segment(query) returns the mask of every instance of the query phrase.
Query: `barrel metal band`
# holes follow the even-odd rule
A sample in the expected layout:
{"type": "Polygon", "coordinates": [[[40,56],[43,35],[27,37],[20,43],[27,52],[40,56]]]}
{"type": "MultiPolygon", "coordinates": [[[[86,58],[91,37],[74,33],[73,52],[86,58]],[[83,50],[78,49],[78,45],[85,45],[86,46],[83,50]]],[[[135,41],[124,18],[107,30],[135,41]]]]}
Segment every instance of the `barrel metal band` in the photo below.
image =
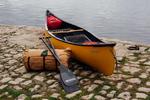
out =
{"type": "Polygon", "coordinates": [[[30,57],[28,57],[28,64],[27,62],[28,66],[28,70],[31,71],[32,70],[30,66],[30,57]]]}
{"type": "Polygon", "coordinates": [[[45,65],[45,56],[43,56],[43,70],[46,70],[45,65]]]}

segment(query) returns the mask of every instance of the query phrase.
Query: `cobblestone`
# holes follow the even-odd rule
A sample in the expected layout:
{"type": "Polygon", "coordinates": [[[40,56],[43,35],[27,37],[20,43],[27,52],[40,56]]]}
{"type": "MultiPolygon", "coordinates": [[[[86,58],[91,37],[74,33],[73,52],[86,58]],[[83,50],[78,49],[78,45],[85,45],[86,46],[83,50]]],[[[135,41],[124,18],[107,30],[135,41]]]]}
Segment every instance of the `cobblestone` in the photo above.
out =
{"type": "Polygon", "coordinates": [[[79,90],[81,91],[77,91],[70,94],[67,94],[66,97],[67,98],[69,99],[72,98],[78,94],[79,94],[83,91],[79,90]]]}
{"type": "Polygon", "coordinates": [[[145,99],[146,99],[148,95],[147,95],[143,93],[136,93],[136,98],[145,99]]]}
{"type": "Polygon", "coordinates": [[[150,88],[143,87],[140,87],[139,86],[138,91],[143,92],[150,93],[150,88]]]}
{"type": "Polygon", "coordinates": [[[62,100],[68,99],[85,100],[89,99],[104,100],[130,100],[149,99],[150,87],[150,83],[149,79],[150,75],[150,54],[149,56],[150,51],[149,46],[140,45],[140,50],[136,50],[131,51],[126,48],[129,46],[131,46],[135,44],[117,41],[117,46],[115,46],[118,62],[118,67],[111,76],[105,76],[102,74],[92,70],[85,70],[84,67],[88,67],[81,64],[75,61],[70,62],[71,66],[72,66],[71,70],[75,73],[78,78],[80,82],[80,86],[81,90],[73,93],[68,94],[64,92],[64,91],[59,83],[59,74],[57,71],[41,72],[27,72],[22,61],[22,54],[26,46],[28,48],[44,48],[38,38],[41,34],[41,28],[30,27],[26,26],[19,27],[15,26],[6,26],[0,25],[0,99],[5,100],[22,100],[26,98],[28,99],[47,100],[51,97],[62,100]],[[15,31],[12,33],[10,32],[15,31]],[[147,51],[144,50],[147,49],[147,51]]]}
{"type": "Polygon", "coordinates": [[[133,78],[126,80],[130,83],[136,84],[140,84],[141,82],[142,81],[138,78],[133,78]]]}

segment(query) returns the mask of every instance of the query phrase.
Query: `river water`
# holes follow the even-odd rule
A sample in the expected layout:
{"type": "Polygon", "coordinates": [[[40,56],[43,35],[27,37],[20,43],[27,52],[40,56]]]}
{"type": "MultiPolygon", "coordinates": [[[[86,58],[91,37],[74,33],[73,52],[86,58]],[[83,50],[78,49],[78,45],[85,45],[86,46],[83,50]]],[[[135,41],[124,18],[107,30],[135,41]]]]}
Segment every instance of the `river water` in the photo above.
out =
{"type": "Polygon", "coordinates": [[[0,0],[0,24],[19,25],[29,25],[40,26],[44,26],[45,9],[49,9],[50,10],[58,16],[63,19],[67,21],[80,26],[86,29],[91,32],[92,32],[99,37],[103,37],[114,38],[123,40],[127,40],[140,43],[149,44],[150,44],[150,0],[0,0]]]}

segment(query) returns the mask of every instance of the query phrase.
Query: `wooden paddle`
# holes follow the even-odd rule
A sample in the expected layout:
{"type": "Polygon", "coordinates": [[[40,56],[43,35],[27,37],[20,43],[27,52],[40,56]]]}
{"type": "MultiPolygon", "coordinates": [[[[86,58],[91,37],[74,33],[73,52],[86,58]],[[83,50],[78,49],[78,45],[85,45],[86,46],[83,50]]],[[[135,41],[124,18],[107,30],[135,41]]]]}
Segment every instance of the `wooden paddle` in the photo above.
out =
{"type": "Polygon", "coordinates": [[[53,45],[52,44],[50,38],[48,42],[48,38],[40,38],[46,46],[50,52],[51,52],[58,62],[59,64],[58,68],[60,73],[60,81],[64,89],[67,93],[75,92],[75,91],[79,90],[78,82],[79,84],[79,82],[75,75],[74,75],[72,71],[71,72],[68,68],[67,69],[63,63],[62,65],[62,61],[61,63],[60,59],[57,54],[53,45]],[[50,44],[51,45],[48,44],[49,42],[50,44]]]}

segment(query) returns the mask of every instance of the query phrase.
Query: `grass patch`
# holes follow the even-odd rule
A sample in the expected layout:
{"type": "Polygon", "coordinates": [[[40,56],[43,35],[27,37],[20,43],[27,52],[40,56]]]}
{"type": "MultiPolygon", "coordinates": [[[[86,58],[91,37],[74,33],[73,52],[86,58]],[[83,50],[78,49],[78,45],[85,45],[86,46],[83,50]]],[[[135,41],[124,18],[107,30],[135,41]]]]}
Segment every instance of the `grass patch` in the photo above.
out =
{"type": "Polygon", "coordinates": [[[148,66],[142,62],[140,62],[139,65],[141,67],[148,66]]]}
{"type": "Polygon", "coordinates": [[[49,97],[48,100],[57,100],[57,99],[53,97],[49,97]]]}
{"type": "Polygon", "coordinates": [[[142,54],[140,52],[138,53],[133,53],[133,56],[138,57],[142,54]]]}
{"type": "Polygon", "coordinates": [[[123,65],[128,62],[128,58],[125,57],[124,56],[120,62],[121,65],[123,65]]]}
{"type": "Polygon", "coordinates": [[[146,100],[150,100],[150,96],[149,95],[146,99],[146,100]]]}
{"type": "Polygon", "coordinates": [[[31,97],[26,97],[25,100],[31,100],[31,97]]]}
{"type": "Polygon", "coordinates": [[[150,47],[148,47],[143,51],[148,51],[150,48],[150,47]]]}
{"type": "MultiPolygon", "coordinates": [[[[5,88],[1,90],[0,89],[0,94],[5,93],[3,92],[8,92],[8,95],[10,95],[14,98],[18,97],[21,93],[22,95],[22,92],[11,88],[6,87],[8,88],[5,88]]],[[[7,98],[7,94],[6,96],[2,96],[0,99],[5,98],[7,98]]]]}

